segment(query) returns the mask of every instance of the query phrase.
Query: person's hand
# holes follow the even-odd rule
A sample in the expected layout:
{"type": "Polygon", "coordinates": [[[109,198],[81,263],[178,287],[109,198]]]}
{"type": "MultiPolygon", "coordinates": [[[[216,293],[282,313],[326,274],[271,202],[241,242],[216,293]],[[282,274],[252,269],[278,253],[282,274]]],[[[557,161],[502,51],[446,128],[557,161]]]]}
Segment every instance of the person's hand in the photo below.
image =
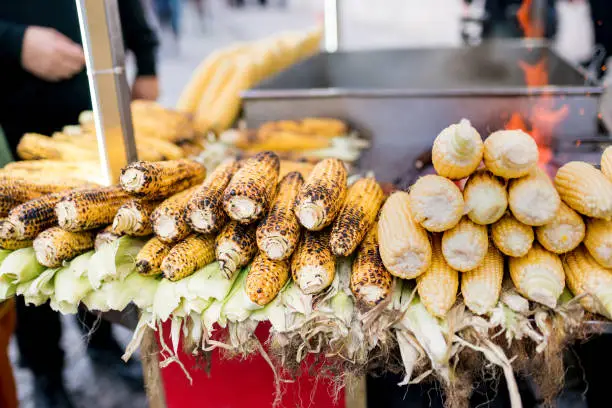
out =
{"type": "Polygon", "coordinates": [[[132,88],[132,100],[140,99],[154,101],[158,99],[159,93],[159,87],[158,80],[156,76],[140,76],[136,78],[132,88]]]}
{"type": "Polygon", "coordinates": [[[63,34],[51,28],[35,26],[30,26],[25,31],[22,48],[21,63],[24,69],[34,75],[42,79],[54,82],[71,78],[72,77],[83,70],[85,63],[85,59],[82,47],[63,34]]]}

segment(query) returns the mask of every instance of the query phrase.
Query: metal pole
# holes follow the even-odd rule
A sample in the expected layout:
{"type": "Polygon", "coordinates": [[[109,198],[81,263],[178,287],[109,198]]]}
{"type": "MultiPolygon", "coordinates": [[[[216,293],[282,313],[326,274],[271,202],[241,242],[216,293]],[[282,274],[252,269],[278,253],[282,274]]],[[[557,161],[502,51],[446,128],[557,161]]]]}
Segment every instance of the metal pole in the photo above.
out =
{"type": "Polygon", "coordinates": [[[137,155],[130,110],[130,90],[127,82],[125,66],[125,56],[117,0],[75,0],[76,2],[91,95],[100,161],[108,185],[118,182],[121,167],[137,159],[137,155]]]}
{"type": "Polygon", "coordinates": [[[340,0],[324,0],[324,43],[325,51],[330,52],[336,52],[340,49],[341,35],[341,17],[340,0]]]}

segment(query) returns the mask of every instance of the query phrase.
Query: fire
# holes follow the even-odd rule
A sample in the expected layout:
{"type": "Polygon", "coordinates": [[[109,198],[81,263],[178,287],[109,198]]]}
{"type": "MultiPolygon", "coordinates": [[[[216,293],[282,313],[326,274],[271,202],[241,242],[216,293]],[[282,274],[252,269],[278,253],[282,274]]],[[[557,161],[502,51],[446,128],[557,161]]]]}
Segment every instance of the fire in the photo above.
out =
{"type": "Polygon", "coordinates": [[[523,0],[521,5],[517,12],[517,18],[522,30],[525,37],[528,38],[541,38],[544,33],[543,27],[536,21],[532,21],[531,16],[532,4],[532,0],[523,0]]]}

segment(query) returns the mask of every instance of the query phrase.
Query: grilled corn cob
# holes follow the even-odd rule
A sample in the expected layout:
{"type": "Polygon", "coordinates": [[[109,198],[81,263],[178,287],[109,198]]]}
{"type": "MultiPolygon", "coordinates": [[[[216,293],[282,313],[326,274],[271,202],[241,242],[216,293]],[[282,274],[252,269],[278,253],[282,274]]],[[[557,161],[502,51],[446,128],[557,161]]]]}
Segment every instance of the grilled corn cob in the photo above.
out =
{"type": "Polygon", "coordinates": [[[112,223],[115,215],[120,207],[130,199],[130,196],[118,186],[111,186],[92,189],[80,189],[72,192],[60,200],[56,205],[55,209],[59,226],[65,230],[74,232],[92,229],[104,226],[112,223]]]}
{"type": "Polygon", "coordinates": [[[186,277],[215,260],[214,237],[207,235],[202,235],[192,234],[172,248],[162,262],[161,267],[164,277],[172,281],[176,281],[186,277]]]}
{"type": "Polygon", "coordinates": [[[612,180],[612,146],[608,146],[604,151],[602,154],[601,160],[600,165],[601,163],[601,170],[604,175],[610,180],[612,180]]]}
{"type": "Polygon", "coordinates": [[[482,263],[474,269],[468,272],[463,273],[461,277],[461,291],[465,304],[473,313],[481,315],[488,313],[497,305],[500,295],[504,273],[504,259],[501,253],[496,249],[494,245],[489,244],[487,253],[482,263]]]}
{"type": "Polygon", "coordinates": [[[559,210],[552,222],[536,228],[535,230],[538,241],[544,248],[554,253],[560,254],[568,252],[576,248],[582,242],[585,237],[585,224],[581,216],[564,203],[561,203],[559,210]]]}
{"type": "Polygon", "coordinates": [[[115,233],[110,225],[109,225],[97,233],[95,239],[94,244],[94,248],[97,252],[103,245],[109,244],[115,241],[120,238],[122,234],[115,233]]]}
{"type": "Polygon", "coordinates": [[[463,194],[467,216],[474,222],[478,224],[485,225],[491,224],[499,220],[504,214],[508,205],[508,201],[506,189],[504,182],[486,170],[482,169],[472,174],[464,187],[463,194]]]}
{"type": "Polygon", "coordinates": [[[302,132],[333,137],[342,136],[348,134],[348,128],[347,124],[340,120],[332,118],[317,117],[303,118],[299,123],[300,129],[302,132]]]}
{"type": "Polygon", "coordinates": [[[454,183],[443,177],[435,175],[427,175],[422,177],[411,187],[409,203],[413,217],[418,222],[426,229],[433,232],[440,232],[453,228],[460,220],[464,212],[464,205],[462,193],[454,183]]]}
{"type": "Polygon", "coordinates": [[[200,187],[194,186],[178,193],[165,200],[154,209],[150,217],[154,232],[162,241],[169,243],[177,242],[187,237],[190,232],[190,228],[185,218],[184,213],[188,202],[193,193],[200,187]]]}
{"type": "Polygon", "coordinates": [[[434,236],[432,244],[432,255],[431,264],[425,272],[417,278],[417,290],[423,304],[428,311],[433,315],[439,317],[444,317],[456,301],[459,282],[458,272],[450,267],[444,259],[441,248],[441,242],[440,237],[434,236]]]}
{"type": "Polygon", "coordinates": [[[40,233],[33,242],[33,246],[39,263],[50,268],[59,267],[65,261],[69,261],[78,255],[87,251],[94,247],[94,233],[89,231],[79,232],[70,232],[58,227],[53,227],[40,233]]]}
{"type": "Polygon", "coordinates": [[[608,221],[599,219],[588,219],[586,225],[586,233],[584,239],[584,245],[594,259],[601,265],[606,268],[612,268],[612,221],[608,221]]]}
{"type": "Polygon", "coordinates": [[[612,319],[612,270],[603,267],[587,252],[582,245],[564,256],[563,265],[568,287],[575,296],[583,296],[580,301],[582,305],[587,311],[605,316],[609,319],[612,319]]]}
{"type": "Polygon", "coordinates": [[[450,230],[445,231],[442,237],[442,252],[445,259],[449,266],[458,271],[465,272],[472,270],[481,264],[488,250],[488,232],[486,226],[476,224],[465,217],[455,227],[450,230]]]}
{"type": "Polygon", "coordinates": [[[6,221],[0,227],[0,238],[6,239],[27,240],[32,240],[42,231],[51,227],[57,223],[57,217],[55,211],[55,206],[65,195],[65,193],[53,193],[26,202],[13,208],[8,214],[6,221]]]}
{"type": "Polygon", "coordinates": [[[534,239],[534,235],[533,228],[521,223],[508,213],[498,221],[491,226],[491,237],[496,247],[503,253],[508,256],[515,257],[520,257],[525,256],[532,246],[534,239]]]}
{"type": "Polygon", "coordinates": [[[480,134],[473,128],[468,120],[462,119],[458,124],[454,124],[442,130],[435,140],[433,145],[432,154],[432,163],[438,175],[452,179],[460,179],[468,176],[476,170],[482,159],[484,147],[480,134]]]}
{"type": "Polygon", "coordinates": [[[223,198],[223,203],[225,211],[232,219],[244,223],[249,223],[259,219],[269,207],[274,197],[279,171],[280,161],[277,155],[272,152],[262,152],[252,158],[245,160],[242,166],[234,175],[225,190],[223,198]]]}
{"type": "Polygon", "coordinates": [[[256,132],[252,130],[231,129],[222,133],[220,138],[222,142],[232,145],[239,149],[255,152],[270,150],[277,152],[284,152],[325,149],[331,147],[332,142],[329,137],[295,131],[282,130],[276,129],[263,132],[261,130],[256,132]]]}
{"type": "Polygon", "coordinates": [[[21,240],[19,240],[11,238],[7,239],[3,238],[0,238],[0,247],[1,249],[10,250],[15,250],[32,246],[33,245],[33,241],[29,239],[21,240]]]}
{"type": "Polygon", "coordinates": [[[536,143],[530,135],[521,130],[502,130],[493,133],[484,141],[484,164],[494,175],[508,179],[520,177],[528,174],[530,170],[536,166],[539,158],[538,148],[536,143]]]}
{"type": "Polygon", "coordinates": [[[145,197],[150,200],[165,198],[202,182],[206,174],[206,170],[204,166],[197,162],[185,159],[157,162],[135,162],[130,164],[121,171],[120,182],[123,189],[128,192],[140,197],[145,197]]]}
{"type": "Polygon", "coordinates": [[[321,292],[331,284],[335,275],[335,259],[329,247],[329,231],[305,231],[299,244],[292,257],[291,264],[291,270],[293,279],[305,294],[315,294],[321,292]]]}
{"type": "Polygon", "coordinates": [[[430,266],[432,253],[431,246],[427,232],[421,225],[417,223],[410,211],[410,196],[407,192],[397,191],[390,195],[382,207],[378,224],[379,251],[384,264],[392,275],[405,279],[413,279],[420,275],[430,266]]]}
{"type": "Polygon", "coordinates": [[[587,163],[574,161],[566,164],[559,169],[555,178],[555,185],[562,200],[573,209],[581,214],[596,218],[612,219],[612,181],[608,180],[601,172],[587,163]]]}
{"type": "Polygon", "coordinates": [[[565,284],[565,277],[561,260],[558,255],[552,253],[546,250],[536,243],[528,252],[524,257],[509,258],[509,269],[512,280],[519,293],[531,300],[545,305],[551,308],[555,308],[557,304],[557,300],[563,291],[565,284]]]}
{"type": "Polygon", "coordinates": [[[559,209],[560,203],[560,198],[553,184],[547,174],[539,168],[533,168],[527,176],[511,180],[509,187],[508,196],[508,201],[510,209],[516,219],[525,224],[533,226],[539,226],[552,222],[559,209]]]}
{"type": "Polygon", "coordinates": [[[51,159],[69,161],[74,161],[91,160],[95,161],[99,159],[96,149],[92,149],[80,147],[68,142],[59,141],[43,135],[32,133],[27,133],[21,138],[17,148],[17,153],[21,159],[28,160],[47,159],[51,159]]]}
{"type": "Polygon", "coordinates": [[[309,230],[318,231],[331,224],[343,205],[347,190],[346,185],[347,177],[346,170],[343,163],[337,159],[329,158],[321,161],[315,166],[303,185],[296,199],[296,204],[294,210],[297,217],[301,224],[309,230]]]}
{"type": "Polygon", "coordinates": [[[221,231],[216,240],[216,256],[223,276],[229,279],[235,274],[237,270],[247,265],[251,260],[257,251],[256,238],[256,227],[254,224],[248,225],[239,223],[235,221],[230,221],[221,231]]]}
{"type": "Polygon", "coordinates": [[[229,159],[220,164],[207,178],[202,185],[198,187],[191,197],[187,205],[185,216],[187,221],[193,230],[202,233],[211,233],[217,231],[227,223],[228,217],[223,208],[222,202],[224,191],[238,167],[237,161],[233,159],[229,159]]]}
{"type": "Polygon", "coordinates": [[[167,244],[159,240],[159,237],[153,237],[145,244],[139,252],[136,258],[136,266],[140,275],[151,276],[159,275],[162,273],[161,268],[162,262],[172,248],[172,245],[167,244]]]}
{"type": "Polygon", "coordinates": [[[151,201],[136,199],[132,199],[121,206],[118,210],[114,218],[112,226],[113,232],[120,234],[124,234],[132,236],[145,236],[153,234],[153,229],[151,219],[151,215],[154,210],[161,202],[159,201],[151,201]]]}
{"type": "Polygon", "coordinates": [[[390,295],[393,281],[393,277],[385,267],[380,256],[378,241],[378,229],[375,224],[366,235],[359,247],[352,265],[352,270],[350,284],[351,290],[357,300],[367,306],[374,306],[384,300],[390,295]]]}
{"type": "Polygon", "coordinates": [[[300,225],[293,211],[293,206],[298,193],[303,183],[303,179],[300,173],[296,172],[292,172],[285,176],[280,182],[278,186],[278,193],[269,212],[257,228],[256,233],[257,246],[269,259],[276,260],[284,260],[289,258],[297,246],[300,236],[300,225]]]}
{"type": "Polygon", "coordinates": [[[356,181],[348,190],[345,202],[339,214],[333,224],[330,237],[330,246],[333,253],[338,256],[347,256],[353,253],[375,221],[384,198],[382,189],[374,178],[368,177],[356,181]]]}
{"type": "Polygon", "coordinates": [[[311,163],[302,161],[284,160],[280,160],[279,180],[283,178],[288,174],[292,172],[299,172],[303,178],[307,178],[315,166],[311,163]]]}
{"type": "Polygon", "coordinates": [[[252,262],[251,267],[246,278],[245,288],[248,296],[251,301],[261,306],[264,306],[272,301],[278,294],[288,280],[289,276],[289,262],[286,260],[270,260],[260,252],[252,262]]]}

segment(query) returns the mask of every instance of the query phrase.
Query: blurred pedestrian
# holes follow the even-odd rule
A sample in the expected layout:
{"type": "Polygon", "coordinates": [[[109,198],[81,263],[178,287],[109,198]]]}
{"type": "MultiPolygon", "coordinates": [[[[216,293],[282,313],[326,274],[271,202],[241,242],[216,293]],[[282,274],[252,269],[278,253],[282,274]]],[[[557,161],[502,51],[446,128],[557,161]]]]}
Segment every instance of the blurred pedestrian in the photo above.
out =
{"type": "Polygon", "coordinates": [[[13,299],[8,300],[0,303],[0,407],[5,408],[17,408],[18,404],[17,399],[16,387],[11,364],[8,353],[10,339],[15,327],[15,304],[13,299]]]}
{"type": "Polygon", "coordinates": [[[160,24],[163,27],[169,25],[173,33],[176,40],[180,39],[182,16],[182,0],[155,0],[157,14],[160,24]]]}

